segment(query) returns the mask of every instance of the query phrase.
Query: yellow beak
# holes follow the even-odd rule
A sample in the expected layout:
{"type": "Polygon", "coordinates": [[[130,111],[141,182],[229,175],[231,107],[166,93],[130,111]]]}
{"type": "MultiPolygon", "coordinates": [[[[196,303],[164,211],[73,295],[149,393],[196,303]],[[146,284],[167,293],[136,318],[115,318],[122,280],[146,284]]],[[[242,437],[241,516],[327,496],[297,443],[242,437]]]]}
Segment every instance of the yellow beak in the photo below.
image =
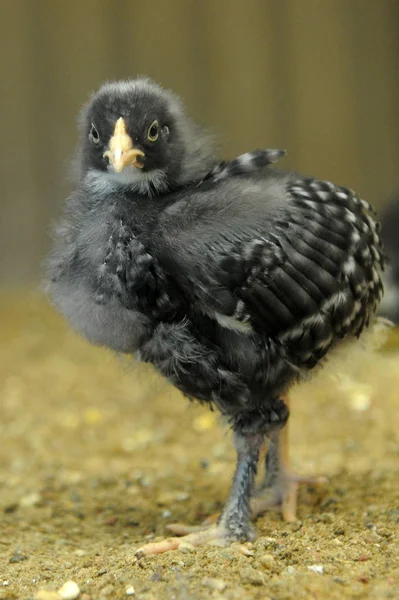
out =
{"type": "Polygon", "coordinates": [[[144,156],[144,153],[134,147],[131,137],[127,133],[124,119],[121,117],[116,121],[114,132],[109,144],[109,149],[102,156],[109,158],[109,159],[115,171],[119,173],[128,165],[133,165],[138,168],[142,168],[144,166],[136,161],[138,158],[144,156]]]}

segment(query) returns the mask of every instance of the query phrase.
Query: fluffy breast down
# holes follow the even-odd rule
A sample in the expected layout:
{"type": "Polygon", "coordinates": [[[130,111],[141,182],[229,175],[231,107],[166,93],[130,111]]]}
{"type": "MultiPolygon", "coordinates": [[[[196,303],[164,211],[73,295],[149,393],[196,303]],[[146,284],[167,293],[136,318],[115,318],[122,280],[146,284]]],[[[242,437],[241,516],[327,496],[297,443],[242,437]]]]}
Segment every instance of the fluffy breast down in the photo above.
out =
{"type": "Polygon", "coordinates": [[[107,347],[117,352],[130,353],[136,352],[140,345],[147,337],[150,331],[149,320],[140,312],[124,308],[115,297],[108,300],[106,304],[98,304],[95,300],[95,296],[88,283],[83,280],[72,286],[61,280],[49,285],[49,291],[53,304],[64,316],[72,328],[94,344],[107,347]]]}

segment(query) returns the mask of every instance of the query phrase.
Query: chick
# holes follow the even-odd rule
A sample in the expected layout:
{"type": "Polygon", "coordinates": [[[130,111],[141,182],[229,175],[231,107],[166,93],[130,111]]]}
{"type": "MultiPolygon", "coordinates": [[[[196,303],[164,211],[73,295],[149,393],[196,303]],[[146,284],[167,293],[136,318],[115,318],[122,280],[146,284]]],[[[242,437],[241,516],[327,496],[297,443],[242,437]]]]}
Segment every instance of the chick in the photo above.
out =
{"type": "MultiPolygon", "coordinates": [[[[380,271],[384,264],[378,226],[370,214],[372,208],[352,191],[327,182],[269,168],[268,163],[280,157],[281,151],[252,155],[227,165],[219,162],[211,138],[188,118],[178,98],[146,79],[105,85],[95,94],[83,112],[79,181],[67,204],[64,221],[56,233],[55,246],[48,263],[49,291],[55,304],[74,328],[94,343],[134,355],[151,364],[187,396],[214,405],[231,422],[237,454],[237,465],[230,494],[217,524],[189,533],[186,540],[195,545],[215,540],[221,543],[254,538],[250,520],[255,477],[262,445],[269,442],[264,502],[258,500],[255,511],[291,497],[298,481],[287,473],[280,433],[290,414],[285,400],[289,387],[308,374],[344,337],[357,336],[370,321],[382,296],[380,271]],[[264,166],[258,164],[257,156],[263,156],[264,166]]],[[[143,547],[140,555],[179,547],[178,537],[143,547]]],[[[179,534],[190,530],[177,528],[179,534]]]]}

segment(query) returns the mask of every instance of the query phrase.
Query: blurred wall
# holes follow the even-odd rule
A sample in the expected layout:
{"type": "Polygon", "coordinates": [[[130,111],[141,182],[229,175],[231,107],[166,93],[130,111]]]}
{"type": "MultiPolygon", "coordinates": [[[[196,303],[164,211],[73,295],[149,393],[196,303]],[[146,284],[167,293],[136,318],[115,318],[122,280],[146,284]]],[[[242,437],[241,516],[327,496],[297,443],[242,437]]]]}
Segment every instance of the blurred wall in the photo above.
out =
{"type": "Polygon", "coordinates": [[[39,276],[41,260],[49,246],[48,225],[57,214],[71,183],[68,179],[69,161],[76,141],[75,116],[90,92],[105,80],[148,74],[182,95],[192,115],[219,132],[226,157],[260,146],[288,148],[289,156],[283,165],[354,187],[378,206],[399,182],[398,170],[399,146],[399,0],[9,0],[0,0],[1,120],[0,280],[3,285],[34,281],[39,276]]]}

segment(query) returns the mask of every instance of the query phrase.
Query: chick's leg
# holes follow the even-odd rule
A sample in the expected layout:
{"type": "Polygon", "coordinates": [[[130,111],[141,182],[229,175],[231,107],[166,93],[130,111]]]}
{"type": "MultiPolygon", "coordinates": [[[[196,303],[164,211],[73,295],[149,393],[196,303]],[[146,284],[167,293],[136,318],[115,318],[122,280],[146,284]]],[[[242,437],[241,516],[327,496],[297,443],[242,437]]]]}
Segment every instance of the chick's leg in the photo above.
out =
{"type": "MultiPolygon", "coordinates": [[[[261,434],[244,434],[235,432],[235,444],[237,452],[237,463],[230,494],[223,511],[217,523],[209,526],[199,527],[196,531],[182,537],[169,538],[160,542],[150,543],[139,549],[136,554],[137,557],[178,549],[179,545],[183,542],[197,546],[209,543],[223,546],[235,541],[246,541],[254,538],[254,534],[250,522],[250,500],[253,489],[259,458],[259,453],[265,437],[261,434]]],[[[183,526],[176,525],[174,529],[175,533],[180,534],[187,530],[183,526]]]]}
{"type": "MultiPolygon", "coordinates": [[[[251,510],[252,518],[256,518],[260,514],[273,507],[281,507],[282,514],[285,521],[291,522],[297,519],[296,508],[297,510],[297,497],[299,486],[304,484],[317,486],[326,482],[325,478],[319,477],[306,477],[298,475],[291,471],[290,467],[289,452],[289,443],[288,422],[283,429],[277,430],[271,434],[269,447],[265,459],[266,474],[263,484],[257,492],[251,503],[251,510]]],[[[283,400],[289,408],[289,397],[285,396],[283,400]]]]}

